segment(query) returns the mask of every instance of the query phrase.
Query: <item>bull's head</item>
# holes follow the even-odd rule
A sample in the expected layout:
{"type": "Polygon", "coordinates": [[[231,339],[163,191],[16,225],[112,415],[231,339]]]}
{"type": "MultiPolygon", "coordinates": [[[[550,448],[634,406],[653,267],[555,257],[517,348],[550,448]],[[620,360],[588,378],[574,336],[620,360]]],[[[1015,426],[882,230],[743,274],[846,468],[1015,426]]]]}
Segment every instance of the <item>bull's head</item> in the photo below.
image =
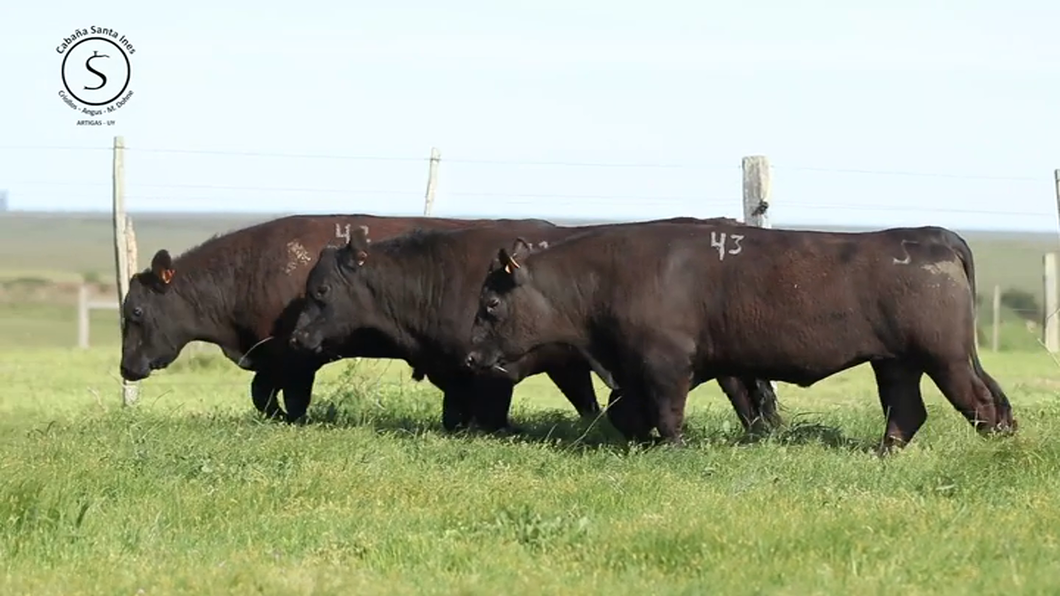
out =
{"type": "Polygon", "coordinates": [[[291,335],[290,344],[294,349],[317,353],[333,352],[341,346],[358,325],[362,313],[369,311],[365,306],[371,303],[371,297],[363,285],[354,282],[368,259],[369,244],[368,227],[362,225],[352,233],[347,244],[342,247],[327,247],[323,249],[317,262],[309,273],[306,284],[304,305],[291,335]]]}
{"type": "Polygon", "coordinates": [[[495,374],[510,376],[507,364],[516,361],[536,346],[539,326],[547,320],[548,303],[533,285],[530,272],[524,260],[534,250],[524,239],[518,238],[510,249],[501,248],[490,266],[480,292],[477,310],[471,332],[470,349],[465,362],[470,368],[482,371],[491,371],[495,374]]]}
{"type": "Polygon", "coordinates": [[[177,275],[170,254],[163,248],[154,255],[150,268],[134,275],[130,282],[130,287],[122,306],[122,355],[120,368],[121,376],[128,381],[137,381],[148,377],[151,371],[164,368],[175,360],[184,346],[191,340],[186,331],[186,321],[197,316],[194,311],[172,288],[177,275]]]}

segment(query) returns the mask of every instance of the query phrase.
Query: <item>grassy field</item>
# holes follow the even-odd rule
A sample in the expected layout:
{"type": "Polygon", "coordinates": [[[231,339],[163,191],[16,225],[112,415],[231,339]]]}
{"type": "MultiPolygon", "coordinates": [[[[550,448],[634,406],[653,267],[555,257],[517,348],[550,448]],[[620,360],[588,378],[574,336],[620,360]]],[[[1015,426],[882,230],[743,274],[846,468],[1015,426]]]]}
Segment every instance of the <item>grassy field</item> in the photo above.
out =
{"type": "MultiPolygon", "coordinates": [[[[440,394],[428,384],[414,383],[403,363],[382,361],[342,361],[321,370],[308,424],[292,426],[258,420],[248,398],[249,375],[208,349],[187,350],[176,363],[141,384],[141,400],[133,409],[119,406],[117,312],[93,312],[90,351],[76,351],[75,290],[86,275],[100,296],[113,296],[112,249],[105,217],[0,215],[0,422],[0,594],[587,594],[1028,593],[1060,593],[1060,365],[1041,350],[1035,333],[1011,310],[1004,317],[1001,354],[984,353],[984,363],[1009,392],[1021,427],[1016,437],[982,440],[925,379],[930,420],[908,449],[883,461],[871,454],[884,426],[869,368],[854,369],[806,390],[780,384],[786,427],[760,442],[745,441],[727,401],[714,384],[697,389],[690,399],[689,448],[627,449],[604,422],[581,421],[544,376],[517,387],[512,418],[528,432],[509,438],[445,434],[440,427],[440,394]]],[[[970,234],[982,288],[998,283],[1040,295],[1040,254],[1053,248],[1050,235],[970,234]]],[[[141,266],[162,246],[178,252],[215,234],[265,217],[137,217],[141,266]]]]}
{"type": "Polygon", "coordinates": [[[521,437],[450,436],[439,429],[440,395],[395,362],[343,361],[324,368],[307,425],[293,426],[261,421],[253,414],[247,391],[248,374],[210,353],[186,357],[141,384],[142,400],[132,409],[118,405],[116,350],[104,347],[84,352],[54,349],[7,350],[0,361],[0,525],[0,593],[7,594],[611,594],[1056,593],[1060,588],[1060,407],[1056,400],[1060,366],[1044,354],[986,355],[985,364],[1008,390],[1021,425],[1017,437],[982,440],[925,380],[930,418],[907,450],[883,461],[870,454],[883,425],[867,367],[846,372],[807,390],[780,385],[787,427],[759,443],[742,440],[735,417],[715,385],[698,388],[690,399],[689,448],[629,449],[616,442],[606,424],[582,422],[543,376],[517,387],[513,418],[528,431],[521,437]]]}

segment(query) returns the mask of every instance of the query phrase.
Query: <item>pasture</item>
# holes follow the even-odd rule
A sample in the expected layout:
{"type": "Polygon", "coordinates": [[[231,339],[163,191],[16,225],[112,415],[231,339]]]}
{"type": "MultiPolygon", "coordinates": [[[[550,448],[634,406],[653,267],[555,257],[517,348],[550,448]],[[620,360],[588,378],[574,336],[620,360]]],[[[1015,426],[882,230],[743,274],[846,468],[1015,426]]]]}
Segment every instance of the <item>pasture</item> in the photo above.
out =
{"type": "MultiPolygon", "coordinates": [[[[715,383],[690,394],[686,449],[625,447],[605,422],[578,421],[572,408],[543,375],[516,387],[512,419],[527,432],[510,438],[442,432],[439,391],[411,379],[407,366],[395,361],[344,360],[321,369],[307,423],[293,426],[260,420],[249,403],[249,376],[210,348],[187,349],[176,363],[141,383],[141,400],[133,409],[119,405],[117,313],[94,312],[91,350],[78,350],[71,290],[84,277],[97,282],[99,293],[113,292],[112,253],[107,219],[7,215],[0,218],[0,484],[0,594],[84,594],[143,593],[487,594],[918,593],[1054,593],[1060,589],[1060,366],[1010,312],[1000,353],[981,352],[984,365],[1009,394],[1021,429],[1014,437],[981,439],[925,378],[929,419],[907,450],[882,460],[872,453],[884,426],[870,369],[864,365],[805,389],[778,384],[785,426],[772,436],[749,441],[715,383]]],[[[1054,247],[1049,236],[970,233],[983,295],[995,282],[1040,296],[1041,253],[1054,247]]],[[[178,251],[248,220],[136,217],[141,266],[162,246],[178,251]]]]}
{"type": "Polygon", "coordinates": [[[260,421],[250,408],[246,374],[212,353],[199,353],[142,383],[142,402],[130,410],[118,405],[115,349],[80,351],[57,349],[6,350],[2,363],[0,494],[0,592],[11,594],[210,593],[666,594],[687,593],[1052,593],[1060,587],[1060,408],[1055,401],[1060,369],[1047,355],[985,355],[985,364],[1008,390],[1021,425],[1019,435],[1008,439],[981,439],[926,381],[929,421],[907,450],[883,461],[870,454],[883,425],[867,367],[846,372],[807,390],[780,385],[787,427],[759,442],[743,441],[735,416],[713,383],[690,396],[689,449],[628,449],[614,442],[606,426],[583,423],[544,377],[534,377],[516,390],[513,418],[528,431],[523,437],[447,436],[439,427],[440,394],[411,380],[404,365],[378,361],[338,362],[323,369],[308,423],[297,427],[260,421]]]}

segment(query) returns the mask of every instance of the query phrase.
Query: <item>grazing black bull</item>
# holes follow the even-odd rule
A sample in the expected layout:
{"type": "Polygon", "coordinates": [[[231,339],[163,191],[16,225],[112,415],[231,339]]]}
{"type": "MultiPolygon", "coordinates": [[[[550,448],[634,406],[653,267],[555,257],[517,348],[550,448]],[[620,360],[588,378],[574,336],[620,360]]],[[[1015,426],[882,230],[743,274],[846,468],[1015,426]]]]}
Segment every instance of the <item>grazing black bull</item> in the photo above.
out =
{"type": "MultiPolygon", "coordinates": [[[[458,403],[477,403],[480,425],[486,430],[511,429],[508,415],[514,384],[527,377],[557,366],[587,370],[596,363],[584,353],[560,342],[535,346],[507,364],[509,379],[478,373],[464,366],[481,281],[491,262],[489,248],[510,239],[514,224],[456,230],[417,231],[369,243],[369,228],[356,232],[344,248],[325,248],[307,279],[304,309],[291,336],[292,346],[325,356],[371,336],[372,341],[389,343],[397,357],[435,377],[447,377],[452,386],[461,388],[458,403]]],[[[753,379],[722,378],[718,379],[746,428],[776,423],[775,397],[768,383],[753,379]]],[[[603,226],[562,228],[531,226],[525,235],[538,247],[603,226]]],[[[596,414],[600,407],[594,402],[574,405],[583,416],[596,414]]],[[[608,369],[593,367],[614,391],[615,386],[608,369]]],[[[716,225],[735,225],[735,220],[718,220],[716,225]]],[[[456,415],[457,407],[445,407],[444,411],[456,415]]],[[[703,221],[680,217],[681,222],[703,221]]],[[[464,421],[447,421],[447,427],[464,421]]]]}
{"type": "Polygon", "coordinates": [[[540,345],[561,342],[583,350],[615,375],[618,384],[639,401],[640,417],[622,420],[625,436],[643,441],[655,426],[664,440],[679,444],[689,383],[724,375],[780,380],[807,387],[832,374],[870,361],[887,421],[880,451],[908,443],[927,418],[918,382],[925,373],[979,432],[1016,430],[1007,396],[981,366],[974,341],[975,280],[971,250],[957,234],[939,227],[899,228],[867,233],[833,233],[762,229],[648,224],[593,231],[531,253],[522,240],[498,251],[481,289],[468,360],[479,369],[498,372],[540,345]]]}
{"type": "MultiPolygon", "coordinates": [[[[413,217],[380,217],[365,215],[285,216],[213,238],[173,259],[165,249],[157,252],[149,269],[133,276],[122,309],[123,325],[121,376],[128,380],[141,380],[172,363],[189,341],[204,341],[218,345],[227,357],[242,368],[255,372],[251,385],[251,397],[256,408],[270,417],[283,415],[277,397],[282,390],[287,420],[301,419],[309,404],[316,371],[328,361],[318,356],[290,350],[288,338],[304,299],[305,279],[323,247],[331,243],[343,244],[360,225],[370,225],[378,239],[417,229],[450,229],[483,225],[501,226],[515,221],[514,234],[557,227],[544,220],[473,220],[413,217]]],[[[550,376],[572,403],[597,403],[587,368],[551,369],[550,376]]],[[[397,357],[390,344],[369,339],[351,347],[350,354],[368,357],[397,357]]],[[[430,380],[446,391],[445,378],[430,380]]],[[[423,379],[424,371],[414,371],[417,380],[423,379]]]]}

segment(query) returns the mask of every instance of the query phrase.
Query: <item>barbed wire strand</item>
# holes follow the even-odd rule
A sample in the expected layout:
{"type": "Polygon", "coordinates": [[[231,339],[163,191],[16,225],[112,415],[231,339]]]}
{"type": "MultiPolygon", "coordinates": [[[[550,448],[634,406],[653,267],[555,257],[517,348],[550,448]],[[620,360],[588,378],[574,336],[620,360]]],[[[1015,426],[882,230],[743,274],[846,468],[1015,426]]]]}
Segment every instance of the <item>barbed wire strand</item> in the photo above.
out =
{"type": "MultiPolygon", "coordinates": [[[[646,203],[658,206],[681,205],[686,210],[690,207],[726,205],[742,210],[742,200],[738,198],[720,198],[689,196],[638,195],[592,195],[557,193],[457,192],[446,193],[447,198],[470,197],[489,198],[502,201],[494,206],[539,204],[540,199],[577,200],[585,204],[631,205],[635,203],[646,203]]],[[[871,204],[792,202],[773,205],[773,209],[872,211],[905,211],[914,210],[922,212],[1029,217],[1055,217],[1057,213],[1046,211],[1002,210],[959,208],[937,206],[900,204],[894,205],[871,204]]],[[[322,189],[249,187],[222,187],[189,185],[180,188],[200,188],[220,190],[243,190],[257,192],[275,192],[386,196],[405,196],[418,200],[422,200],[422,190],[322,189]]],[[[247,197],[126,193],[126,202],[152,203],[186,201],[198,203],[236,201],[247,197]]],[[[93,199],[92,195],[38,195],[36,199],[93,199]]],[[[270,212],[260,209],[255,212],[270,212]]]]}
{"type": "MultiPolygon", "coordinates": [[[[354,155],[347,155],[327,153],[295,153],[237,150],[192,149],[188,148],[138,147],[134,145],[123,147],[128,152],[222,156],[263,157],[298,159],[318,159],[374,161],[427,162],[430,157],[354,155]]],[[[820,167],[781,163],[770,164],[772,169],[840,174],[912,177],[928,177],[970,180],[986,180],[1032,182],[1040,183],[1050,181],[1050,175],[1032,176],[977,174],[965,174],[942,172],[820,167]]],[[[444,157],[441,162],[487,165],[533,166],[612,168],[649,168],[739,170],[740,166],[736,164],[696,163],[674,163],[543,161],[485,159],[444,157]]],[[[112,151],[111,146],[50,146],[2,145],[0,150],[30,151],[35,150],[96,151],[112,151]]]]}

